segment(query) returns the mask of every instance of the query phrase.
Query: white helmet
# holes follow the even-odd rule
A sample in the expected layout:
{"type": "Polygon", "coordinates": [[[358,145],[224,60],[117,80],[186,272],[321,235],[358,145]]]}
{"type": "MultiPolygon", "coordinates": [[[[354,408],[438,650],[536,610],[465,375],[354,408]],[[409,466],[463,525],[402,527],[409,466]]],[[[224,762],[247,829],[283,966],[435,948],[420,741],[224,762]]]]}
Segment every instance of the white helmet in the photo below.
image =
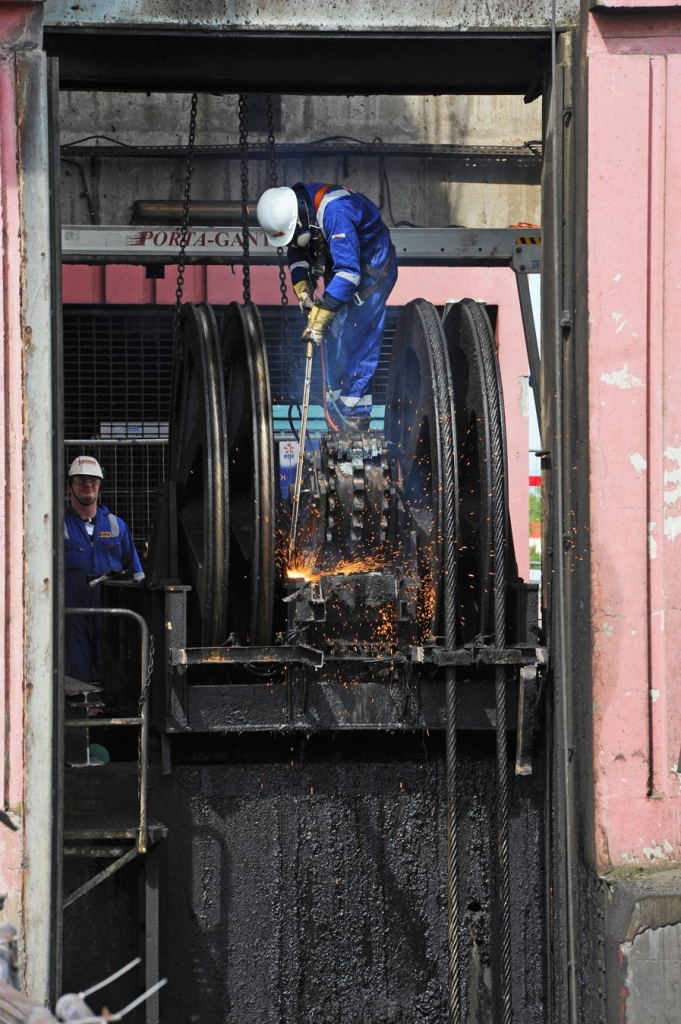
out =
{"type": "Polygon", "coordinates": [[[69,478],[79,475],[97,477],[103,480],[103,473],[97,460],[90,456],[83,455],[75,458],[70,467],[68,473],[69,478]]]}
{"type": "Polygon", "coordinates": [[[257,207],[257,220],[264,231],[270,244],[276,247],[288,246],[294,234],[298,217],[298,202],[296,194],[292,188],[284,186],[267,189],[259,199],[257,207]]]}

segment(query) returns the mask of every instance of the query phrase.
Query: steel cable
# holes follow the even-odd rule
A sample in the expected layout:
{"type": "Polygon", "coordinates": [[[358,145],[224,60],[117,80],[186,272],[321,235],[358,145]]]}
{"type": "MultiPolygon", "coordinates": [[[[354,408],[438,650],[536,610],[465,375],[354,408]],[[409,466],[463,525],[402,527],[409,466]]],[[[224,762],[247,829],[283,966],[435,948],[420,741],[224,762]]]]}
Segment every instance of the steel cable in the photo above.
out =
{"type": "MultiPolygon", "coordinates": [[[[480,337],[486,393],[488,398],[492,477],[494,616],[495,647],[505,647],[506,619],[506,602],[507,508],[505,450],[499,373],[494,341],[489,322],[477,303],[464,302],[480,337]]],[[[512,1017],[511,964],[510,864],[509,851],[509,788],[507,750],[507,701],[506,670],[502,665],[495,668],[496,743],[497,817],[497,887],[501,928],[501,981],[500,985],[502,1024],[510,1024],[512,1017]]]]}
{"type": "MultiPolygon", "coordinates": [[[[417,302],[418,309],[426,324],[432,344],[431,351],[434,367],[433,385],[439,431],[440,451],[444,460],[440,494],[434,496],[440,505],[438,542],[442,551],[444,582],[443,592],[445,648],[451,651],[456,644],[457,545],[458,493],[454,407],[450,368],[440,320],[434,308],[429,303],[417,302]]],[[[446,670],[446,732],[447,840],[448,967],[449,1024],[461,1024],[461,988],[459,910],[459,875],[457,801],[457,746],[456,671],[449,666],[446,670]]]]}

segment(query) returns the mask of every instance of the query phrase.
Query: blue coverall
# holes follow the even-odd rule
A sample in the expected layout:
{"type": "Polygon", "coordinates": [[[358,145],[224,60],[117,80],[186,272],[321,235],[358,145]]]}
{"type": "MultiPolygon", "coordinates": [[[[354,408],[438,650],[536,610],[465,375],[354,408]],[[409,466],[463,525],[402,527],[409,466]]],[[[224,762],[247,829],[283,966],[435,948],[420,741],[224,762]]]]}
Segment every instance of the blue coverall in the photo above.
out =
{"type": "MultiPolygon", "coordinates": [[[[109,571],[131,570],[136,580],[145,577],[131,535],[124,521],[110,513],[106,506],[99,506],[95,518],[93,536],[89,536],[83,519],[68,504],[64,514],[64,591],[65,607],[101,607],[101,587],[90,588],[88,577],[96,577],[109,571]]],[[[84,682],[93,682],[99,679],[99,628],[97,616],[76,616],[66,615],[65,620],[65,674],[84,682]]]]}
{"type": "Polygon", "coordinates": [[[379,209],[361,193],[342,186],[301,183],[293,188],[305,188],[312,224],[318,226],[319,232],[313,231],[309,247],[289,245],[287,255],[293,285],[310,276],[319,251],[328,256],[324,277],[326,298],[338,310],[332,323],[328,345],[332,386],[340,400],[340,411],[358,415],[370,413],[372,404],[370,385],[378,363],[386,315],[387,300],[397,280],[397,262],[389,231],[382,221],[379,209]]]}

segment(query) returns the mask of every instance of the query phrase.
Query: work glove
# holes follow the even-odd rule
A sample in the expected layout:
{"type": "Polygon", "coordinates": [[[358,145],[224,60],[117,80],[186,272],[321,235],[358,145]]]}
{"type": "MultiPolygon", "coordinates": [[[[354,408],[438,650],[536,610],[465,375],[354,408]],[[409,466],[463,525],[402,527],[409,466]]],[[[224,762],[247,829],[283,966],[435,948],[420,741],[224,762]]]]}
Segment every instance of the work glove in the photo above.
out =
{"type": "Polygon", "coordinates": [[[298,299],[299,305],[302,312],[306,313],[313,308],[313,289],[311,284],[306,278],[293,285],[294,291],[298,299]]]}
{"type": "Polygon", "coordinates": [[[323,308],[315,304],[311,308],[309,315],[306,328],[302,335],[303,340],[311,341],[316,345],[320,345],[323,339],[323,336],[331,321],[335,315],[335,311],[323,308]]]}

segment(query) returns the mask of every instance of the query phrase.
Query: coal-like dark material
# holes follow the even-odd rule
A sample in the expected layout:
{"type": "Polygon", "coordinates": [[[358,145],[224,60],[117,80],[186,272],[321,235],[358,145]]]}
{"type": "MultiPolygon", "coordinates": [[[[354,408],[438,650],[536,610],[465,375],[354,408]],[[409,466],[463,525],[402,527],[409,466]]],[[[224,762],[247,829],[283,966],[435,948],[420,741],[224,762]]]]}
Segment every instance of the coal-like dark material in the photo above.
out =
{"type": "MultiPolygon", "coordinates": [[[[173,773],[167,777],[152,769],[151,810],[170,830],[161,844],[161,974],[170,978],[161,1002],[163,1024],[205,1021],[295,1024],[306,1021],[378,1024],[440,1024],[447,1019],[444,738],[365,735],[323,736],[307,742],[299,737],[193,737],[173,739],[173,773]]],[[[461,945],[463,961],[463,1020],[476,1024],[492,1023],[491,977],[498,972],[498,914],[489,894],[494,892],[494,755],[490,737],[464,734],[459,738],[460,772],[461,945]]],[[[510,774],[511,804],[513,991],[516,1016],[526,1024],[545,1023],[541,787],[539,776],[519,779],[510,774]]],[[[81,985],[83,976],[119,966],[130,950],[131,914],[137,878],[133,869],[118,875],[115,903],[104,886],[68,909],[65,985],[81,985]],[[110,922],[94,930],[92,920],[110,922]]],[[[73,772],[68,779],[69,802],[83,806],[90,786],[121,793],[125,766],[112,764],[92,772],[73,772]]]]}

